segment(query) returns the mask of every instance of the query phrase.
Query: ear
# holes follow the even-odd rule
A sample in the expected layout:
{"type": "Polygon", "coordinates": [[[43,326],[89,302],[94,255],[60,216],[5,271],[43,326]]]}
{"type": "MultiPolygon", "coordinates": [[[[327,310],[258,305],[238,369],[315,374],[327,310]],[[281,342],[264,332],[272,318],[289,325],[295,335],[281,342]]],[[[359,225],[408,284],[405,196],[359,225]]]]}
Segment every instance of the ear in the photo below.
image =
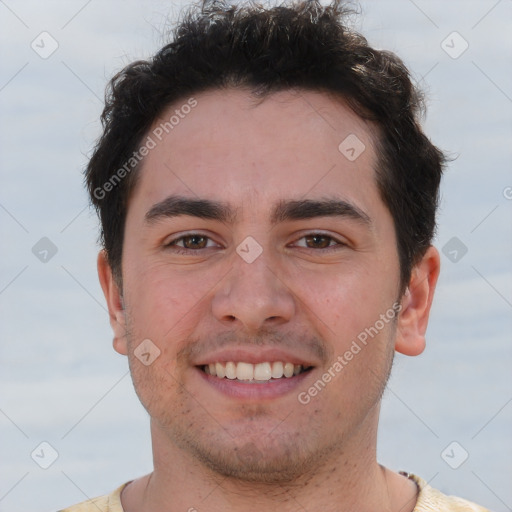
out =
{"type": "Polygon", "coordinates": [[[431,245],[422,258],[413,268],[409,284],[402,298],[400,314],[398,318],[397,331],[395,346],[396,351],[406,355],[413,356],[421,354],[425,347],[425,336],[429,315],[440,268],[440,258],[438,250],[431,245]]]}
{"type": "Polygon", "coordinates": [[[113,276],[112,270],[108,261],[104,249],[98,254],[97,265],[99,279],[108,307],[110,322],[114,335],[113,344],[115,350],[122,355],[127,355],[128,352],[127,347],[126,333],[125,316],[122,295],[116,282],[113,276]]]}

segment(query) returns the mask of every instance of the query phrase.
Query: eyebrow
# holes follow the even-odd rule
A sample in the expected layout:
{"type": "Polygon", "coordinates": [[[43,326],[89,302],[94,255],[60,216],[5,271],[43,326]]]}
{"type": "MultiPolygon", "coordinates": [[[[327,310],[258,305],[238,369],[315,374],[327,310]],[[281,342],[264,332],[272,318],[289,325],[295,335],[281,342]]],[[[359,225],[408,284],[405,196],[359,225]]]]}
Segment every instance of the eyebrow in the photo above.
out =
{"type": "Polygon", "coordinates": [[[170,196],[160,202],[152,206],[145,216],[146,222],[150,224],[165,218],[170,218],[185,215],[192,216],[204,219],[216,220],[226,223],[233,223],[236,219],[236,212],[230,205],[206,199],[198,199],[179,196],[170,196]]]}
{"type": "Polygon", "coordinates": [[[329,199],[315,200],[308,199],[304,200],[280,201],[275,208],[270,219],[273,225],[281,222],[297,220],[304,220],[319,217],[346,217],[360,222],[369,226],[372,224],[370,218],[366,213],[356,206],[346,201],[338,199],[329,199]]]}
{"type": "MultiPolygon", "coordinates": [[[[344,200],[327,198],[316,200],[309,199],[299,200],[280,200],[274,208],[271,215],[271,223],[275,225],[286,221],[305,220],[320,217],[343,217],[352,219],[369,226],[372,224],[370,217],[358,207],[344,200]]],[[[199,199],[172,195],[152,206],[145,216],[146,223],[151,224],[163,219],[185,215],[199,218],[219,221],[225,223],[235,223],[238,211],[229,204],[207,199],[199,199]]]]}

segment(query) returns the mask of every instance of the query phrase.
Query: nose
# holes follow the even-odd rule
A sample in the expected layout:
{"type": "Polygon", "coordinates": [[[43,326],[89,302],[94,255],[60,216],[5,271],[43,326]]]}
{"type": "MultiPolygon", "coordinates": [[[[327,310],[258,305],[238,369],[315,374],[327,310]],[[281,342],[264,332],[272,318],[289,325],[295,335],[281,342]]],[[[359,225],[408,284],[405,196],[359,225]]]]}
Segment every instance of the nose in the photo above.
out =
{"type": "Polygon", "coordinates": [[[248,263],[235,254],[233,267],[216,291],[212,300],[212,314],[222,323],[228,325],[232,328],[243,328],[247,331],[255,332],[266,327],[275,327],[287,323],[292,319],[295,312],[296,300],[290,288],[286,285],[284,276],[280,274],[278,267],[270,262],[264,255],[265,251],[254,262],[248,263]]]}

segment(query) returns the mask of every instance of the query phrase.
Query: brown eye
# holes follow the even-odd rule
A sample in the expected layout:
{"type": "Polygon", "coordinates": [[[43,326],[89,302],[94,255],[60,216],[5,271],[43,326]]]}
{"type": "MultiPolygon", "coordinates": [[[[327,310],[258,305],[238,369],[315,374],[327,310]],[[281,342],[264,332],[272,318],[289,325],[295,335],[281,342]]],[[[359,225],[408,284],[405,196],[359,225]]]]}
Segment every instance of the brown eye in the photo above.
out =
{"type": "Polygon", "coordinates": [[[190,232],[192,233],[182,235],[170,240],[164,241],[163,246],[166,250],[176,254],[191,256],[204,256],[209,251],[222,248],[221,246],[208,236],[198,232],[190,232]]]}
{"type": "Polygon", "coordinates": [[[189,235],[181,238],[182,246],[187,249],[202,249],[207,247],[208,239],[207,237],[200,235],[189,235]]]}
{"type": "Polygon", "coordinates": [[[333,241],[332,237],[320,234],[315,234],[313,235],[308,235],[304,237],[305,239],[306,246],[309,248],[322,249],[326,248],[330,246],[332,241],[333,241]]]}

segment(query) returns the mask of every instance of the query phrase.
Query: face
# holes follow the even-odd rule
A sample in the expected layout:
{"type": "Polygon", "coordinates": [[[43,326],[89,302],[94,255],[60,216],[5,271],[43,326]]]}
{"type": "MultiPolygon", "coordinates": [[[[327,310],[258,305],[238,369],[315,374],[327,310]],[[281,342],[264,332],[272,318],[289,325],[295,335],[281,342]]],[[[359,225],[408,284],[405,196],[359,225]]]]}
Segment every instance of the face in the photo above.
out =
{"type": "MultiPolygon", "coordinates": [[[[279,92],[259,101],[242,89],[196,94],[197,105],[157,142],[146,157],[128,207],[122,265],[123,297],[115,301],[116,287],[104,271],[102,280],[109,302],[118,351],[128,354],[135,389],[152,419],[153,434],[218,473],[252,481],[287,481],[359,446],[375,433],[380,399],[389,373],[397,336],[401,330],[399,267],[396,240],[392,217],[379,196],[375,180],[376,159],[373,129],[339,101],[317,92],[279,92]]],[[[149,135],[174,113],[178,105],[173,105],[156,121],[149,135]]]]}

